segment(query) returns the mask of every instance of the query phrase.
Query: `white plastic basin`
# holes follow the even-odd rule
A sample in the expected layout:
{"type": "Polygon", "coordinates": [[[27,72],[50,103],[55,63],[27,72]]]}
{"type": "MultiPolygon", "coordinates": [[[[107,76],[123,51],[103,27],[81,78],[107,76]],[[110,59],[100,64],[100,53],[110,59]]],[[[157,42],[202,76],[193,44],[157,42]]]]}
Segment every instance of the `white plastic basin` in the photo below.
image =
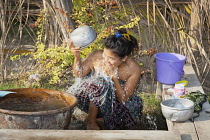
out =
{"type": "Polygon", "coordinates": [[[187,120],[191,118],[194,112],[194,102],[193,102],[190,100],[181,98],[178,98],[174,99],[168,99],[161,102],[161,108],[163,116],[167,119],[171,121],[180,122],[186,121],[187,120]]]}

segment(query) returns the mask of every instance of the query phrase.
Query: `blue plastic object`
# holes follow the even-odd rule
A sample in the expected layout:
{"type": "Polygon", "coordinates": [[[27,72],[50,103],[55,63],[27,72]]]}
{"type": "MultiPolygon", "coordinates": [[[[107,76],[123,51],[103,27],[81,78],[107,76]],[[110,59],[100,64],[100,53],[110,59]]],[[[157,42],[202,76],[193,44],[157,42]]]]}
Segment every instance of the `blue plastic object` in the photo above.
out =
{"type": "Polygon", "coordinates": [[[165,84],[174,84],[178,81],[180,81],[182,76],[184,73],[183,67],[184,67],[185,62],[187,58],[184,56],[180,54],[174,53],[169,53],[165,52],[163,53],[159,53],[155,54],[156,62],[156,77],[158,82],[165,84]]]}

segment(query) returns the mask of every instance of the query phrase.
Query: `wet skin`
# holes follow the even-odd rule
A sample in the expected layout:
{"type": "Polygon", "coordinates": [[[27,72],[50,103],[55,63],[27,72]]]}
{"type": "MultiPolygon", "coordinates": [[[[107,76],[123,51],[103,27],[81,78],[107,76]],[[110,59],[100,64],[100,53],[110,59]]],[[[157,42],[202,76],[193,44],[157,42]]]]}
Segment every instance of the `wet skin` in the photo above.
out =
{"type": "MultiPolygon", "coordinates": [[[[77,77],[83,77],[85,76],[92,71],[104,71],[108,76],[112,78],[116,91],[115,93],[119,102],[126,102],[128,98],[132,95],[140,79],[141,70],[140,67],[137,62],[128,56],[121,58],[116,55],[109,49],[104,48],[104,50],[101,50],[93,52],[89,55],[87,57],[84,61],[81,61],[80,54],[81,50],[79,48],[75,48],[71,42],[70,45],[70,49],[75,58],[74,60],[74,64],[73,68],[74,74],[77,77]],[[124,81],[125,81],[123,88],[120,84],[119,80],[124,81]]],[[[89,113],[87,120],[87,129],[99,129],[99,126],[97,125],[96,118],[98,112],[98,108],[91,102],[90,104],[89,113]]]]}

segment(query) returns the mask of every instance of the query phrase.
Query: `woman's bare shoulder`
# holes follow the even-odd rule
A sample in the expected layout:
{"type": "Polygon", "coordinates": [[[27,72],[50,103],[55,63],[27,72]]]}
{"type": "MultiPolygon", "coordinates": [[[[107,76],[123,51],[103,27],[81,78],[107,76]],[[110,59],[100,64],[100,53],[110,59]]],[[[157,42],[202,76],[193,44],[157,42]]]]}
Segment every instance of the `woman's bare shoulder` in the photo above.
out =
{"type": "Polygon", "coordinates": [[[128,63],[130,70],[130,72],[134,74],[134,73],[138,73],[141,72],[141,68],[137,61],[131,58],[130,57],[128,63]]]}

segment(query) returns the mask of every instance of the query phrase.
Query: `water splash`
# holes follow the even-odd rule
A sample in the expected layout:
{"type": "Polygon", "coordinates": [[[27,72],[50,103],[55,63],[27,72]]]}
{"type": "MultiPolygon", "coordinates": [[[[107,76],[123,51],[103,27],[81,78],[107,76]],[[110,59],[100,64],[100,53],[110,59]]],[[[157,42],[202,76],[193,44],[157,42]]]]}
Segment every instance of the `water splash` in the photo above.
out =
{"type": "Polygon", "coordinates": [[[150,127],[150,129],[155,130],[157,130],[157,126],[155,122],[156,122],[156,117],[154,116],[149,115],[151,114],[147,114],[146,118],[150,127]]]}
{"type": "MultiPolygon", "coordinates": [[[[86,90],[86,88],[82,86],[81,85],[85,82],[87,82],[90,86],[94,81],[94,80],[98,78],[98,77],[102,77],[111,84],[112,88],[115,89],[114,84],[110,77],[107,75],[105,69],[104,64],[102,61],[99,65],[101,66],[96,68],[95,69],[95,70],[91,72],[88,76],[88,77],[79,78],[75,78],[75,83],[66,91],[70,93],[75,93],[71,91],[73,91],[78,89],[79,86],[80,90],[86,90]]],[[[157,130],[158,128],[157,124],[156,123],[156,116],[151,116],[150,114],[146,114],[143,118],[139,120],[138,124],[146,126],[143,130],[157,130]]],[[[79,119],[76,118],[81,115],[82,117],[86,116],[84,114],[82,115],[77,111],[75,111],[73,116],[75,115],[77,116],[73,119],[75,123],[71,124],[71,130],[72,128],[76,130],[77,129],[79,130],[84,129],[84,117],[83,120],[79,119]]],[[[117,67],[114,71],[115,74],[117,75],[118,70],[117,67]]],[[[115,95],[115,90],[112,90],[112,95],[115,95]]],[[[137,126],[136,130],[142,130],[142,128],[138,128],[138,126],[137,126]]],[[[100,87],[100,84],[94,83],[97,84],[95,85],[100,87]]],[[[114,112],[113,111],[113,109],[112,110],[110,113],[114,112]]],[[[125,95],[122,96],[125,98],[125,95]]],[[[112,103],[114,102],[113,100],[112,103]]],[[[112,107],[113,108],[113,105],[112,107]]]]}

